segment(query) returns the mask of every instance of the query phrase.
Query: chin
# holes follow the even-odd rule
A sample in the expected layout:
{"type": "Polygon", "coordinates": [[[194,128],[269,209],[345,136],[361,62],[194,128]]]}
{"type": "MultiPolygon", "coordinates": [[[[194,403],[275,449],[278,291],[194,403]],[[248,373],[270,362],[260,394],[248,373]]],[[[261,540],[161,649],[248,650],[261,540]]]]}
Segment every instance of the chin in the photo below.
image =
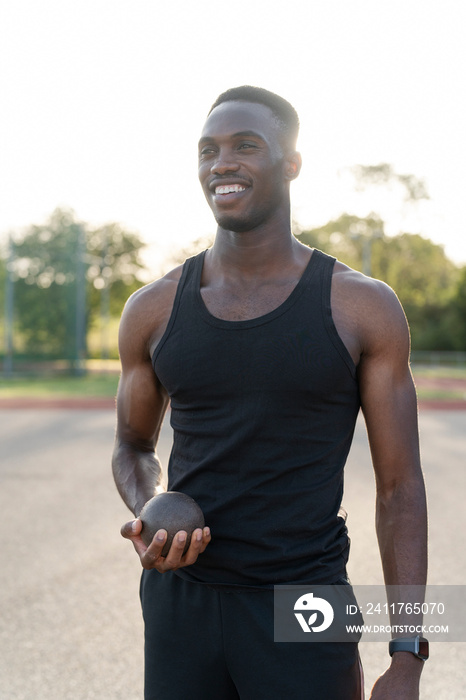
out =
{"type": "Polygon", "coordinates": [[[259,226],[262,222],[262,217],[250,217],[242,219],[242,218],[230,216],[225,214],[218,214],[215,218],[218,225],[222,229],[236,233],[241,233],[249,231],[259,226]]]}

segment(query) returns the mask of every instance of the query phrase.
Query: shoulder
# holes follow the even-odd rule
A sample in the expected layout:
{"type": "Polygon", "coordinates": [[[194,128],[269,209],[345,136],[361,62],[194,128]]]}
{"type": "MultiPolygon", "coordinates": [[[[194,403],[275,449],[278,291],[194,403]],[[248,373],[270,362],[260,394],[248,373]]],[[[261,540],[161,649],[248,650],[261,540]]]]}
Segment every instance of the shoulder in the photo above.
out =
{"type": "Polygon", "coordinates": [[[356,301],[366,307],[377,310],[401,309],[400,303],[393,289],[383,281],[367,276],[361,273],[336,260],[334,271],[333,282],[336,291],[342,295],[348,295],[353,302],[356,301]]]}
{"type": "Polygon", "coordinates": [[[173,303],[177,288],[178,283],[181,277],[183,265],[180,265],[159,279],[152,282],[140,288],[129,297],[125,305],[122,318],[129,318],[146,316],[149,311],[150,316],[158,311],[169,303],[173,303]]]}
{"type": "Polygon", "coordinates": [[[179,265],[161,278],[139,289],[130,296],[125,305],[120,322],[119,336],[120,352],[125,350],[129,346],[139,346],[149,352],[150,347],[156,338],[162,335],[168,323],[173,305],[178,285],[184,265],[179,265]]]}
{"type": "Polygon", "coordinates": [[[395,291],[384,282],[367,276],[337,261],[335,265],[332,283],[332,311],[356,332],[362,354],[367,354],[392,348],[409,345],[409,331],[405,314],[395,291]]]}

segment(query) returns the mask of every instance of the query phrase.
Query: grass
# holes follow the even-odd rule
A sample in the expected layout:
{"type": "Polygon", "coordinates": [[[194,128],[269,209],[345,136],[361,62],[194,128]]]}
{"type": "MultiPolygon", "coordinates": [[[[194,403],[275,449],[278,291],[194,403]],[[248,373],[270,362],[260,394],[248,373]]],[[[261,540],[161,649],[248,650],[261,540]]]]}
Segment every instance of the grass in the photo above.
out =
{"type": "Polygon", "coordinates": [[[451,366],[453,367],[443,366],[417,365],[413,365],[413,373],[415,377],[434,379],[455,379],[466,380],[466,367],[458,366],[451,366]]]}
{"type": "Polygon", "coordinates": [[[0,385],[0,398],[39,398],[100,397],[115,397],[118,383],[118,374],[107,374],[90,373],[82,377],[53,375],[42,377],[24,377],[2,378],[0,385]]]}
{"type": "Polygon", "coordinates": [[[461,401],[466,400],[466,368],[459,366],[448,367],[444,366],[415,365],[413,368],[413,373],[416,384],[418,399],[423,400],[448,401],[461,401]]]}
{"type": "MultiPolygon", "coordinates": [[[[114,397],[117,391],[119,362],[106,362],[104,366],[112,371],[102,372],[102,364],[96,361],[88,363],[89,372],[84,376],[80,377],[63,374],[52,374],[28,376],[0,377],[0,399],[11,398],[53,398],[114,397]]],[[[450,400],[461,400],[466,399],[466,389],[462,384],[466,379],[466,367],[446,367],[414,366],[413,371],[415,380],[428,380],[427,384],[423,386],[424,382],[420,381],[417,387],[419,399],[450,400]],[[435,379],[448,379],[459,380],[456,386],[446,387],[439,385],[435,386],[435,379]]]]}
{"type": "Polygon", "coordinates": [[[417,386],[417,392],[418,398],[422,400],[435,400],[440,401],[444,400],[451,401],[459,401],[466,400],[466,393],[463,389],[455,390],[442,390],[428,389],[417,386]]]}

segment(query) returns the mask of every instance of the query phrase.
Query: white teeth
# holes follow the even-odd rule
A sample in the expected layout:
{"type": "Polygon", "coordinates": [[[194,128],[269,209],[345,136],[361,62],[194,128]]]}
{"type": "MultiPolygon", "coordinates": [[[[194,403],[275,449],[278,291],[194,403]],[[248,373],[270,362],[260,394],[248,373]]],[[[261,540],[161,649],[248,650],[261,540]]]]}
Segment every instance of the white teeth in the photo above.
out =
{"type": "Polygon", "coordinates": [[[222,194],[237,193],[245,190],[246,188],[238,184],[237,184],[232,185],[218,186],[215,188],[215,194],[222,194]]]}

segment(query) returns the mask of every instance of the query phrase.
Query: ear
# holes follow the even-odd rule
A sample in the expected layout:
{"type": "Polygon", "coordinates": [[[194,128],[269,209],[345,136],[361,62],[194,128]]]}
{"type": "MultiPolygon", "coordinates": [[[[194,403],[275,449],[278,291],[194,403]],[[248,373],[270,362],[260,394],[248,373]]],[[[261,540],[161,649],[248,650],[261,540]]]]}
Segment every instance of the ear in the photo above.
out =
{"type": "Polygon", "coordinates": [[[295,151],[287,155],[285,162],[285,178],[290,181],[296,179],[300,172],[302,164],[302,159],[300,153],[295,151]]]}

